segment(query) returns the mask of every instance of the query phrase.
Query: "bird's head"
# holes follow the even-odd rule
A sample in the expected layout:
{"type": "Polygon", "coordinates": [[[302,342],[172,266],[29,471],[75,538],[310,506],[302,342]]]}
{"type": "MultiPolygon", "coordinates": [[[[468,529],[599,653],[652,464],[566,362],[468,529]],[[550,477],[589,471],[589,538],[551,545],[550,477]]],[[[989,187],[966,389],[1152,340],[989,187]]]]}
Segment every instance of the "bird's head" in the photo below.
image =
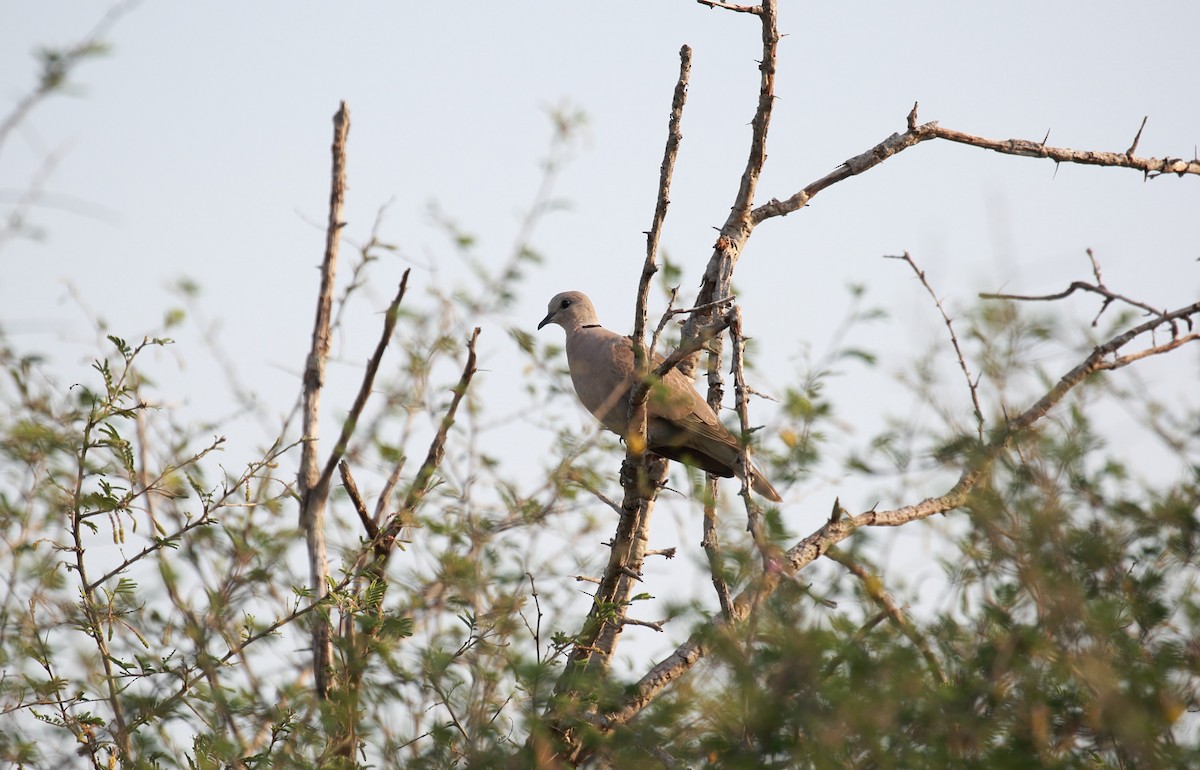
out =
{"type": "Polygon", "coordinates": [[[549,324],[556,324],[568,331],[584,326],[598,325],[595,309],[588,297],[580,291],[568,291],[556,295],[549,301],[547,314],[538,325],[539,330],[549,324]]]}

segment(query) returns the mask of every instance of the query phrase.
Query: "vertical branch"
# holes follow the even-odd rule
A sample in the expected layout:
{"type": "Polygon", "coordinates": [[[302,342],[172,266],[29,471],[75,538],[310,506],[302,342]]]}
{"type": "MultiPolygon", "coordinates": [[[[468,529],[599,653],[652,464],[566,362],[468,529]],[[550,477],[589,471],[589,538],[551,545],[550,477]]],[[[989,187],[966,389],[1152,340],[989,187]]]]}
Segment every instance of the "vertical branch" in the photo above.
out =
{"type": "MultiPolygon", "coordinates": [[[[756,223],[752,216],[753,201],[759,178],[766,159],[766,141],[773,107],[777,49],[780,37],[777,26],[778,0],[763,0],[759,12],[755,14],[762,26],[762,58],[760,64],[760,84],[757,108],[751,124],[752,131],[749,155],[731,211],[721,231],[705,271],[695,305],[705,305],[720,297],[729,295],[734,267],[756,223]]],[[[692,315],[684,325],[683,336],[685,341],[693,338],[715,311],[692,315]]],[[[694,372],[696,364],[694,357],[680,366],[680,371],[689,376],[694,372]]]]}
{"type": "Polygon", "coordinates": [[[674,92],[668,130],[668,137],[661,166],[658,196],[651,228],[647,233],[647,253],[638,289],[634,331],[635,361],[641,368],[645,366],[646,354],[642,345],[646,323],[648,295],[651,279],[658,269],[656,261],[659,241],[669,202],[669,194],[673,171],[682,135],[680,128],[690,75],[692,51],[689,46],[685,45],[680,48],[680,73],[674,92]]]}
{"type": "Polygon", "coordinates": [[[761,512],[751,495],[754,473],[748,450],[752,429],[749,422],[748,405],[748,388],[745,381],[744,364],[744,337],[742,333],[742,319],[740,306],[736,305],[729,312],[729,328],[731,340],[731,372],[734,378],[735,398],[735,407],[739,418],[740,432],[739,430],[740,458],[745,475],[740,493],[743,498],[747,514],[747,527],[764,561],[764,569],[769,569],[770,549],[761,527],[761,512]]]}
{"type": "Polygon", "coordinates": [[[691,66],[691,48],[685,45],[680,50],[680,72],[674,92],[654,217],[647,238],[647,253],[638,288],[632,348],[638,377],[630,393],[629,426],[626,438],[628,453],[621,470],[624,493],[617,530],[610,544],[609,560],[593,598],[592,607],[555,688],[555,703],[547,710],[547,718],[559,742],[556,750],[574,764],[582,748],[581,736],[575,728],[576,720],[595,710],[595,705],[577,705],[584,691],[594,691],[608,673],[621,634],[633,589],[639,579],[647,549],[649,524],[657,492],[666,476],[666,460],[645,455],[651,354],[644,343],[649,285],[657,269],[657,249],[669,202],[669,190],[681,137],[680,126],[691,66]]]}
{"type": "MultiPolygon", "coordinates": [[[[453,390],[454,394],[428,450],[425,460],[418,470],[405,498],[402,509],[393,515],[382,530],[372,521],[347,469],[343,471],[348,493],[363,525],[372,540],[370,560],[363,573],[371,582],[378,581],[381,594],[371,610],[374,622],[359,634],[353,630],[353,619],[347,625],[345,667],[342,684],[333,700],[337,709],[337,724],[330,734],[319,767],[342,766],[341,760],[350,760],[357,750],[360,739],[358,726],[363,679],[377,649],[377,636],[381,629],[385,612],[383,600],[389,585],[386,576],[386,567],[402,529],[411,522],[411,517],[433,485],[445,454],[445,447],[459,407],[477,370],[476,345],[481,328],[475,327],[467,345],[467,356],[461,376],[453,390]]],[[[389,314],[397,309],[402,291],[389,314]]],[[[347,583],[354,577],[347,577],[342,583],[347,583]]]]}
{"type": "MultiPolygon", "coordinates": [[[[730,589],[723,575],[723,562],[717,527],[718,520],[719,487],[715,476],[706,473],[705,486],[702,537],[701,543],[709,563],[711,580],[717,595],[723,617],[727,620],[732,620],[732,601],[730,589]]],[[[723,399],[723,381],[720,373],[721,337],[716,336],[708,353],[708,374],[709,384],[707,400],[710,407],[717,414],[723,399]]]]}
{"type": "Polygon", "coordinates": [[[674,91],[668,129],[668,136],[660,169],[660,178],[655,211],[651,227],[647,232],[647,251],[637,291],[632,343],[635,369],[639,379],[630,393],[630,427],[627,438],[630,461],[641,456],[646,444],[646,402],[649,384],[646,380],[653,351],[648,354],[644,342],[650,282],[657,271],[657,250],[669,203],[669,192],[679,145],[682,138],[680,128],[690,74],[692,53],[689,46],[685,45],[680,48],[680,72],[674,91]]]}
{"type": "Polygon", "coordinates": [[[108,701],[112,709],[114,725],[111,729],[122,761],[131,761],[131,740],[116,674],[113,668],[113,659],[108,642],[111,637],[111,626],[106,630],[95,587],[89,583],[85,557],[84,530],[87,513],[83,508],[84,484],[88,474],[87,454],[90,448],[96,445],[92,440],[92,430],[99,426],[111,404],[112,396],[111,388],[104,405],[94,405],[84,428],[78,451],[75,483],[70,496],[70,530],[73,540],[71,550],[76,560],[72,568],[80,580],[80,603],[86,622],[85,632],[94,640],[103,669],[108,701]]]}
{"type": "MultiPolygon", "coordinates": [[[[311,349],[306,361],[303,383],[303,444],[297,490],[301,501],[300,525],[305,534],[310,570],[310,588],[319,600],[327,595],[328,568],[324,530],[324,516],[329,480],[321,475],[316,454],[319,429],[320,399],[329,349],[333,285],[336,274],[338,251],[346,184],[346,142],[350,123],[347,105],[343,101],[334,117],[334,135],[332,145],[332,177],[326,241],[311,349]]],[[[328,690],[328,668],[333,655],[328,622],[319,612],[313,615],[313,659],[314,681],[318,696],[324,699],[328,690]]]]}

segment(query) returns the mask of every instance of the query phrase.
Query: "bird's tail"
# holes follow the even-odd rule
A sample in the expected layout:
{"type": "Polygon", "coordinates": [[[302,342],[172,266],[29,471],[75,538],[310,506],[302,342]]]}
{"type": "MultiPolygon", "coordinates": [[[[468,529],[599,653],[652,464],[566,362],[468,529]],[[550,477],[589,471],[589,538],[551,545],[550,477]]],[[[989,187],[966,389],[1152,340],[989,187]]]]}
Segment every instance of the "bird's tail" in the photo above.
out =
{"type": "Polygon", "coordinates": [[[774,502],[782,502],[782,498],[765,476],[752,462],[749,462],[749,469],[752,476],[751,485],[752,490],[763,497],[774,502]]]}

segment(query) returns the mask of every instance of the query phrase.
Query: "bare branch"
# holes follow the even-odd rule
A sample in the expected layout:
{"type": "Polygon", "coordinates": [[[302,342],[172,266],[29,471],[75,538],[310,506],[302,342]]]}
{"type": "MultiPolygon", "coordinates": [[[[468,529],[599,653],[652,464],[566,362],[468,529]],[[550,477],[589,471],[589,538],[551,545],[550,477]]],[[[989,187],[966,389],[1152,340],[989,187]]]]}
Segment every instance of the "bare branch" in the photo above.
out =
{"type": "Polygon", "coordinates": [[[802,208],[821,191],[841,181],[864,172],[902,151],[927,140],[942,139],[1007,154],[1051,159],[1055,162],[1131,168],[1142,171],[1148,177],[1171,173],[1182,176],[1186,174],[1200,175],[1200,159],[1186,160],[1170,158],[1140,158],[1128,153],[1084,151],[1049,146],[1045,143],[1019,139],[995,140],[941,127],[935,122],[918,125],[915,105],[907,118],[908,129],[903,133],[894,134],[865,152],[846,161],[832,172],[806,186],[786,200],[773,199],[753,210],[750,222],[754,226],[767,219],[786,215],[802,208]]]}
{"type": "MultiPolygon", "coordinates": [[[[647,402],[650,380],[647,375],[654,351],[647,351],[644,342],[650,281],[657,270],[657,248],[668,206],[671,180],[681,138],[680,126],[691,65],[691,49],[684,45],[680,51],[680,72],[675,86],[666,144],[661,169],[655,213],[647,237],[647,252],[638,287],[632,343],[635,369],[640,374],[629,396],[629,430],[626,436],[627,455],[622,465],[623,501],[619,506],[595,490],[589,490],[618,512],[620,519],[610,547],[608,563],[600,579],[582,632],[577,636],[564,671],[555,685],[555,694],[565,702],[580,694],[578,674],[584,671],[602,676],[609,668],[623,628],[633,586],[638,582],[647,547],[649,523],[657,495],[666,474],[666,460],[646,454],[647,402]]],[[[564,723],[558,722],[552,708],[547,714],[557,733],[564,738],[562,749],[569,756],[580,750],[580,744],[565,738],[571,729],[564,723]]]]}
{"type": "Polygon", "coordinates": [[[385,313],[385,319],[376,348],[366,366],[358,393],[343,423],[341,432],[319,480],[317,489],[327,490],[334,470],[342,459],[348,446],[350,440],[372,391],[373,384],[384,354],[394,333],[399,317],[399,309],[405,295],[411,269],[405,269],[396,294],[385,313]]]}
{"type": "Polygon", "coordinates": [[[347,462],[343,459],[338,466],[343,484],[360,519],[371,541],[378,537],[379,531],[377,526],[370,515],[354,480],[347,462]]]}
{"type": "MultiPolygon", "coordinates": [[[[778,0],[764,0],[757,10],[761,25],[762,57],[759,64],[760,74],[759,94],[756,111],[751,123],[751,137],[749,154],[730,213],[721,229],[705,271],[695,305],[701,306],[714,301],[718,297],[729,295],[734,267],[757,221],[752,217],[752,208],[757,186],[766,157],[766,143],[775,97],[774,93],[778,43],[780,36],[777,25],[778,0]]],[[[712,316],[711,312],[692,314],[684,325],[683,336],[685,340],[696,338],[699,328],[712,316]]],[[[685,376],[690,376],[697,365],[692,357],[679,368],[685,376]]]]}
{"type": "Polygon", "coordinates": [[[953,348],[957,356],[959,366],[967,382],[977,424],[977,433],[980,440],[984,439],[984,418],[978,397],[978,378],[973,379],[967,365],[954,329],[951,319],[946,312],[940,300],[928,282],[925,273],[916,264],[907,251],[901,256],[884,256],[889,259],[900,259],[906,261],[915,273],[933,300],[943,319],[948,330],[953,348]]]}
{"type": "MultiPolygon", "coordinates": [[[[300,524],[305,533],[310,571],[310,587],[319,599],[327,594],[328,569],[324,529],[324,514],[330,475],[319,473],[316,459],[320,397],[330,345],[330,329],[333,286],[336,274],[340,232],[344,225],[342,218],[346,185],[346,142],[350,124],[347,104],[343,101],[334,117],[334,136],[332,146],[332,175],[329,212],[325,249],[311,349],[305,365],[303,400],[303,434],[306,440],[302,447],[298,489],[301,501],[300,524]]],[[[314,684],[318,697],[325,698],[328,687],[327,673],[333,655],[328,624],[317,618],[313,625],[314,684]]]]}
{"type": "MultiPolygon", "coordinates": [[[[1146,311],[1150,315],[1164,318],[1165,311],[1111,291],[1104,285],[1099,264],[1092,249],[1088,247],[1087,252],[1096,281],[1095,285],[1080,281],[1073,282],[1062,292],[1045,295],[1027,295],[992,293],[982,293],[978,296],[984,299],[1000,299],[1018,301],[1052,301],[1065,298],[1076,291],[1092,292],[1104,297],[1104,301],[1092,322],[1091,326],[1096,327],[1101,316],[1113,302],[1119,301],[1146,311]]],[[[1177,333],[1176,327],[1172,322],[1171,326],[1173,335],[1177,333]]],[[[1191,321],[1185,318],[1188,328],[1191,329],[1191,321]]]]}
{"type": "Polygon", "coordinates": [[[690,74],[692,50],[685,44],[680,50],[680,72],[674,91],[668,129],[668,136],[661,165],[657,200],[651,228],[647,233],[647,251],[638,288],[633,338],[635,342],[635,365],[643,368],[647,359],[643,343],[649,288],[653,276],[657,271],[657,250],[669,203],[669,195],[673,172],[682,136],[680,128],[690,74]]]}
{"type": "Polygon", "coordinates": [[[1126,152],[1125,155],[1129,157],[1133,156],[1140,140],[1144,129],[1148,120],[1148,115],[1144,116],[1143,120],[1130,146],[1126,152]]]}
{"type": "Polygon", "coordinates": [[[740,5],[719,1],[721,0],[696,0],[699,4],[707,6],[711,8],[719,8],[736,12],[760,15],[763,13],[761,6],[752,6],[740,5]]]}
{"type": "Polygon", "coordinates": [[[763,568],[768,569],[772,558],[769,543],[761,529],[761,511],[751,494],[754,477],[748,446],[751,429],[748,411],[748,389],[745,382],[744,361],[744,339],[741,327],[742,320],[740,307],[735,305],[728,314],[731,343],[731,372],[734,378],[735,406],[740,421],[740,458],[744,474],[740,494],[743,499],[747,515],[747,530],[750,534],[763,559],[763,568]]]}
{"type": "Polygon", "coordinates": [[[628,449],[627,460],[631,465],[641,458],[646,448],[647,401],[650,383],[645,375],[653,358],[653,351],[647,352],[644,341],[650,283],[657,270],[657,249],[669,202],[669,191],[681,136],[680,126],[691,66],[691,49],[686,45],[680,48],[680,70],[674,91],[663,160],[660,167],[660,177],[655,211],[650,229],[647,233],[647,251],[637,291],[632,348],[635,370],[639,376],[629,395],[629,428],[626,440],[628,449]]]}
{"type": "MultiPolygon", "coordinates": [[[[445,446],[449,432],[455,421],[456,412],[477,370],[476,344],[480,331],[480,327],[475,327],[467,345],[467,359],[450,404],[431,443],[425,460],[416,475],[405,499],[402,513],[411,513],[415,510],[431,486],[434,474],[440,466],[445,452],[445,446]]],[[[380,536],[380,545],[385,551],[385,556],[390,555],[391,547],[407,520],[404,515],[398,514],[393,516],[380,536]]]]}

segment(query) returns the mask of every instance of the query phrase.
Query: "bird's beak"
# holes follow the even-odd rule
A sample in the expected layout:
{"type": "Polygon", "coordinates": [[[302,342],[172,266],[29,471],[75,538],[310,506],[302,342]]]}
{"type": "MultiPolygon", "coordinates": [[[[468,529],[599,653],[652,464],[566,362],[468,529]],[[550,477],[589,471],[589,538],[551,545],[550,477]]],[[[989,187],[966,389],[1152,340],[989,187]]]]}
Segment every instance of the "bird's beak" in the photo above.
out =
{"type": "Polygon", "coordinates": [[[548,324],[551,323],[554,313],[548,313],[544,319],[538,324],[537,329],[539,330],[548,324]]]}

